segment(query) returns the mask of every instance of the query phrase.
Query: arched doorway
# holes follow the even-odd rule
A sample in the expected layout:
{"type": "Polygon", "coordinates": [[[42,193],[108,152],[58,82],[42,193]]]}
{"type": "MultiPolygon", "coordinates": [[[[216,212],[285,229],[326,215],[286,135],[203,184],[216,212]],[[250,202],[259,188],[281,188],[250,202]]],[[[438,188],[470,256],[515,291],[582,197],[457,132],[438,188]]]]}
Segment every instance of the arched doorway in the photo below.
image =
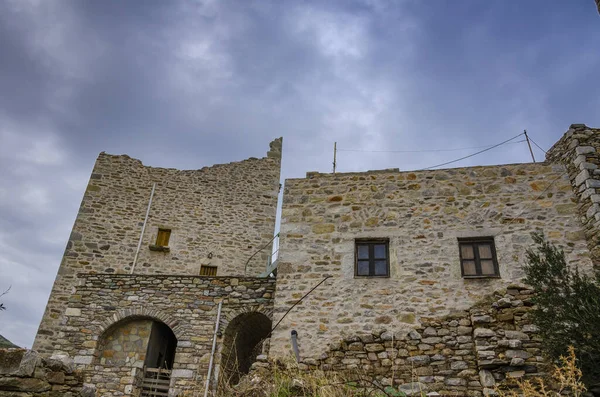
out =
{"type": "Polygon", "coordinates": [[[138,395],[145,396],[168,395],[170,390],[171,376],[177,344],[177,339],[170,327],[155,318],[143,316],[133,316],[124,318],[113,324],[101,334],[98,342],[97,357],[97,365],[102,367],[101,371],[107,378],[122,379],[125,372],[130,374],[131,383],[125,384],[108,382],[102,386],[101,392],[105,393],[118,391],[125,392],[127,387],[133,386],[138,395]]]}
{"type": "Polygon", "coordinates": [[[238,383],[241,376],[248,373],[252,364],[260,353],[261,354],[263,342],[267,339],[271,331],[272,322],[267,316],[259,312],[250,312],[237,315],[228,325],[224,333],[223,344],[223,348],[221,357],[222,379],[226,382],[233,385],[238,383]]]}
{"type": "Polygon", "coordinates": [[[145,367],[152,368],[158,368],[170,370],[173,368],[173,365],[177,343],[177,340],[172,330],[168,326],[161,322],[154,321],[152,325],[152,329],[150,334],[145,361],[145,367]]]}
{"type": "Polygon", "coordinates": [[[165,324],[150,318],[143,318],[135,317],[122,320],[114,324],[103,333],[99,339],[97,354],[98,364],[109,367],[135,367],[139,368],[146,367],[151,368],[172,369],[177,343],[177,339],[171,329],[165,324]]]}

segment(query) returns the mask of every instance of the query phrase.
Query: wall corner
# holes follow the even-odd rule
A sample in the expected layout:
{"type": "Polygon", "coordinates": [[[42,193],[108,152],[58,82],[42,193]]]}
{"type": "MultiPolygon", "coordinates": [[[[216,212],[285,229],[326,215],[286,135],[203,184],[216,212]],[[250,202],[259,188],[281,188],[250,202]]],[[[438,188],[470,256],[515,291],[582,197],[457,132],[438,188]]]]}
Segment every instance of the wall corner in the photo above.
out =
{"type": "Polygon", "coordinates": [[[553,145],[546,155],[546,162],[565,164],[574,193],[578,200],[579,215],[585,234],[592,261],[596,268],[600,268],[600,129],[588,127],[584,124],[572,124],[569,129],[558,142],[553,145]]]}

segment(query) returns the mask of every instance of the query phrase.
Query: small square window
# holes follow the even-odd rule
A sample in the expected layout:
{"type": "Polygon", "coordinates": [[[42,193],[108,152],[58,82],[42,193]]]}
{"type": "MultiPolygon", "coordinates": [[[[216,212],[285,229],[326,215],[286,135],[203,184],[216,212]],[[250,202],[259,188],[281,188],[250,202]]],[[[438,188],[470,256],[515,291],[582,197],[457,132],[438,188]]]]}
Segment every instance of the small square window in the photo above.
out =
{"type": "Polygon", "coordinates": [[[493,237],[484,237],[482,238],[464,238],[459,239],[459,250],[462,276],[465,278],[500,277],[494,241],[493,237]]]}
{"type": "Polygon", "coordinates": [[[360,277],[389,277],[389,240],[385,239],[381,239],[377,240],[356,240],[355,245],[355,276],[360,277]]]}
{"type": "Polygon", "coordinates": [[[209,266],[201,265],[200,271],[200,275],[203,276],[216,276],[217,274],[217,266],[209,266]]]}
{"type": "Polygon", "coordinates": [[[151,244],[149,247],[150,250],[160,252],[167,253],[171,251],[168,245],[171,233],[170,229],[159,228],[158,231],[155,244],[151,244]]]}
{"type": "Polygon", "coordinates": [[[159,228],[155,245],[161,247],[168,247],[171,231],[170,229],[165,229],[159,228]]]}

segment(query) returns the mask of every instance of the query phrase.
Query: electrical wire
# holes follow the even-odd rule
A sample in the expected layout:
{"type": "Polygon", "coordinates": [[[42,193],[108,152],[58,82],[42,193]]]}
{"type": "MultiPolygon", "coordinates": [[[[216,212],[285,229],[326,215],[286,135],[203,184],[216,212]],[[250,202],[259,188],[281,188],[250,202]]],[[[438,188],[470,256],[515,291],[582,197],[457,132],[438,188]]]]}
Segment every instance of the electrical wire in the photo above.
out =
{"type": "MultiPolygon", "coordinates": [[[[491,148],[495,145],[488,145],[484,146],[447,149],[440,149],[418,150],[375,150],[353,149],[337,149],[337,151],[348,152],[354,152],[377,153],[418,153],[441,152],[449,152],[465,150],[480,149],[487,148],[491,148]]],[[[527,140],[521,140],[514,142],[510,142],[511,144],[524,142],[527,140]]]]}
{"type": "Polygon", "coordinates": [[[268,247],[278,236],[279,238],[279,233],[277,233],[268,243],[263,246],[253,254],[251,255],[245,264],[244,271],[244,275],[246,275],[247,269],[247,267],[250,262],[252,258],[264,249],[268,247]]]}
{"type": "Polygon", "coordinates": [[[474,156],[485,152],[497,147],[505,144],[525,134],[521,133],[507,140],[492,146],[488,148],[469,155],[450,161],[432,166],[425,168],[419,170],[419,171],[428,170],[442,166],[454,163],[474,156]]]}
{"type": "Polygon", "coordinates": [[[535,146],[536,146],[546,154],[547,154],[547,151],[545,150],[532,139],[531,138],[530,136],[529,139],[535,146]]]}
{"type": "Polygon", "coordinates": [[[302,297],[289,308],[277,323],[271,330],[268,336],[269,337],[271,336],[273,332],[294,307],[300,303],[305,298],[317,288],[327,280],[333,276],[329,275],[328,275],[321,281],[310,290],[302,297]]]}

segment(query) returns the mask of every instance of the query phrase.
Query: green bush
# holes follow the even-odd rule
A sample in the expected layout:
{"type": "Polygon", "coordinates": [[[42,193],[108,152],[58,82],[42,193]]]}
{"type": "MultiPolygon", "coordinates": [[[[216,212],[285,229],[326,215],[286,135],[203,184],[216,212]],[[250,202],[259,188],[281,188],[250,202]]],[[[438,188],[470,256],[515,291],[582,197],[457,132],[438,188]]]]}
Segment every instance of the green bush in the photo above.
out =
{"type": "Polygon", "coordinates": [[[589,389],[600,383],[600,273],[597,269],[590,275],[580,273],[577,267],[571,267],[567,265],[563,251],[547,241],[541,234],[534,234],[533,238],[537,246],[527,251],[527,263],[524,268],[526,275],[525,282],[534,288],[535,294],[533,301],[536,305],[533,314],[533,321],[540,329],[540,333],[544,340],[543,345],[545,351],[551,358],[558,360],[560,356],[567,355],[569,346],[574,346],[579,368],[583,371],[583,380],[589,389]]]}

